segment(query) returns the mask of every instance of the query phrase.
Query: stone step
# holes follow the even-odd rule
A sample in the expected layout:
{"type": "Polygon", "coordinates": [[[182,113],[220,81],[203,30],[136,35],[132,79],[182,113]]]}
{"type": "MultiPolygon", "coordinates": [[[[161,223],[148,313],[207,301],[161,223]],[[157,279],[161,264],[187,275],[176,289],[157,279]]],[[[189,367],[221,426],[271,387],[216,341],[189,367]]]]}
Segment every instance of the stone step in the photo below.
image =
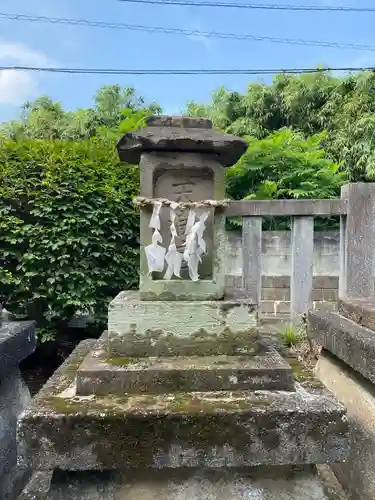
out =
{"type": "Polygon", "coordinates": [[[103,335],[95,347],[85,358],[77,373],[77,394],[83,396],[94,395],[148,393],[155,394],[175,392],[197,392],[231,390],[295,390],[291,368],[275,349],[255,344],[253,353],[240,356],[191,356],[147,358],[116,357],[108,360],[106,349],[107,336],[103,335]]]}
{"type": "Polygon", "coordinates": [[[308,314],[308,335],[322,346],[363,376],[375,384],[375,332],[337,313],[329,312],[319,312],[315,311],[308,314]]]}
{"type": "Polygon", "coordinates": [[[225,470],[194,470],[162,471],[138,470],[131,473],[111,472],[56,472],[53,477],[52,482],[46,494],[43,489],[35,490],[38,496],[23,496],[21,500],[31,500],[36,498],[46,500],[76,499],[101,500],[105,498],[112,500],[263,500],[342,500],[346,498],[332,480],[326,481],[319,476],[314,467],[307,466],[303,467],[264,467],[229,471],[225,470]]]}
{"type": "Polygon", "coordinates": [[[18,427],[18,454],[20,467],[41,470],[95,470],[136,468],[141,466],[153,468],[206,467],[210,468],[343,462],[348,454],[348,424],[343,406],[314,378],[305,377],[296,386],[296,391],[226,391],[202,393],[181,393],[157,395],[144,394],[134,395],[79,396],[76,391],[76,377],[78,368],[95,343],[86,340],[80,344],[69,358],[55,373],[20,417],[18,427]]]}

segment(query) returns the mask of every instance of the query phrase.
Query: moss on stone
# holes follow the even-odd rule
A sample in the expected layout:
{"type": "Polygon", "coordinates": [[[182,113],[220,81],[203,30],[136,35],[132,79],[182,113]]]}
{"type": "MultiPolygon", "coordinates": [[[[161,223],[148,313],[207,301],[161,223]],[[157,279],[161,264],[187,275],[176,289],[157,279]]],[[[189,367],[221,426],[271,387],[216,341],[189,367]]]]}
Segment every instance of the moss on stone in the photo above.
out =
{"type": "Polygon", "coordinates": [[[114,357],[106,358],[105,361],[109,364],[115,366],[125,366],[139,362],[139,358],[131,357],[121,356],[119,357],[114,357]]]}
{"type": "Polygon", "coordinates": [[[205,328],[200,328],[192,333],[191,335],[182,337],[158,328],[152,329],[148,329],[144,334],[131,332],[126,335],[122,335],[116,336],[112,334],[109,340],[109,346],[110,358],[122,357],[126,353],[128,357],[135,357],[140,358],[144,357],[193,356],[198,353],[202,356],[229,355],[233,356],[241,354],[248,355],[254,352],[258,337],[258,331],[254,328],[250,328],[243,331],[239,331],[233,332],[228,326],[219,334],[215,334],[209,333],[205,328]]]}
{"type": "Polygon", "coordinates": [[[292,370],[293,378],[303,386],[309,388],[324,388],[324,386],[314,375],[311,370],[310,370],[294,356],[289,355],[284,357],[285,361],[289,364],[292,370]]]}

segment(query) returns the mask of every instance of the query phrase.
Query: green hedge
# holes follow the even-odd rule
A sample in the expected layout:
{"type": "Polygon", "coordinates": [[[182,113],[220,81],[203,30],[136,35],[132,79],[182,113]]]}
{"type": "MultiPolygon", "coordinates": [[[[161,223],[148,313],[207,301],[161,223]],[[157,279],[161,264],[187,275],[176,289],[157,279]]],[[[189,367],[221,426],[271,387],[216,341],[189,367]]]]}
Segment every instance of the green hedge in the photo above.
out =
{"type": "Polygon", "coordinates": [[[138,269],[139,247],[137,238],[139,219],[130,199],[139,191],[138,167],[119,163],[115,149],[103,141],[80,142],[23,140],[2,142],[0,149],[0,291],[2,304],[12,312],[37,321],[40,333],[45,337],[52,337],[55,331],[65,326],[77,311],[96,315],[98,329],[105,327],[108,301],[122,289],[136,287],[138,283],[138,269]]]}

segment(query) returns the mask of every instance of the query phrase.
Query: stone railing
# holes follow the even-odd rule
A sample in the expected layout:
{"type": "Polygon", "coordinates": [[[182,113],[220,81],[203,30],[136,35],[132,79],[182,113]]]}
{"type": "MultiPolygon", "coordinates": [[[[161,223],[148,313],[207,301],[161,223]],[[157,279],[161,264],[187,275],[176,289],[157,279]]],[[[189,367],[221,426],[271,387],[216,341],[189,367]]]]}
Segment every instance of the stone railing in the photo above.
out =
{"type": "Polygon", "coordinates": [[[243,265],[241,286],[245,289],[247,294],[256,304],[260,304],[262,280],[261,267],[262,217],[290,216],[292,220],[292,265],[290,280],[290,312],[292,317],[299,317],[311,310],[313,290],[313,255],[314,233],[314,216],[340,216],[340,262],[339,293],[341,297],[347,296],[356,297],[372,295],[374,290],[374,258],[373,245],[375,233],[375,184],[353,183],[342,187],[341,199],[317,200],[234,201],[225,209],[226,216],[241,216],[243,220],[242,243],[242,257],[243,265]]]}

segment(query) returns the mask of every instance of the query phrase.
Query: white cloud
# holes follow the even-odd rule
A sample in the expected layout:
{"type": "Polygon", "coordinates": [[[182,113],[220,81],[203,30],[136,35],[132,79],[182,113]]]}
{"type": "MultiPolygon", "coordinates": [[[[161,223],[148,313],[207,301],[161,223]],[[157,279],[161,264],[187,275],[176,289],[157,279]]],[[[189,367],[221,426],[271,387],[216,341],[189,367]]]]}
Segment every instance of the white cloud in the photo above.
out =
{"type": "Polygon", "coordinates": [[[35,76],[31,75],[30,73],[12,70],[4,70],[0,72],[0,104],[15,105],[21,105],[27,100],[36,95],[38,91],[38,85],[35,76]]]}
{"type": "MultiPolygon", "coordinates": [[[[23,104],[25,100],[29,99],[37,95],[38,91],[38,81],[36,73],[16,70],[0,70],[0,104],[17,105],[23,104]]],[[[0,66],[5,65],[10,66],[14,65],[19,66],[50,66],[51,62],[44,54],[20,43],[4,42],[0,42],[0,66]]]]}

